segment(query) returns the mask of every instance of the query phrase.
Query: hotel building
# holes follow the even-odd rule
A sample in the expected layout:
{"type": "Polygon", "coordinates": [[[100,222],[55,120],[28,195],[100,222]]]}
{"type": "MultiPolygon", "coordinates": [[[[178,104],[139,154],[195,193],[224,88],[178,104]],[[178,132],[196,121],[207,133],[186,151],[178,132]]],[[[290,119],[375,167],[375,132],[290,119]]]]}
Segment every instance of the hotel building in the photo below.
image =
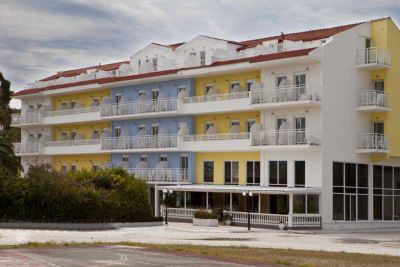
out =
{"type": "Polygon", "coordinates": [[[273,227],[283,222],[290,228],[320,228],[329,229],[391,227],[400,227],[400,46],[400,31],[390,17],[355,24],[280,35],[245,41],[232,41],[199,35],[186,42],[168,45],[152,43],[132,55],[127,61],[59,72],[54,75],[28,85],[26,89],[17,92],[13,97],[22,101],[22,112],[12,117],[12,126],[21,128],[21,143],[15,144],[15,152],[21,158],[25,171],[30,165],[50,163],[59,171],[121,167],[147,182],[155,215],[166,212],[160,204],[165,189],[175,194],[176,204],[168,209],[169,217],[190,220],[197,208],[220,209],[232,215],[234,223],[246,223],[249,209],[253,224],[273,227]]]}

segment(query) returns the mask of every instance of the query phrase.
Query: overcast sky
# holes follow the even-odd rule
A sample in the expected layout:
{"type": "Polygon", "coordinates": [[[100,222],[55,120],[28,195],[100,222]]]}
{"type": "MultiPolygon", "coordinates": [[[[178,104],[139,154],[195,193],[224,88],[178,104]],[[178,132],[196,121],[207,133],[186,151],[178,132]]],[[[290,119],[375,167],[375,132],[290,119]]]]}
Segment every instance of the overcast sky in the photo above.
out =
{"type": "MultiPolygon", "coordinates": [[[[0,70],[12,83],[12,90],[18,91],[24,88],[26,84],[52,74],[58,71],[106,63],[128,59],[131,54],[151,42],[168,44],[187,40],[199,34],[207,35],[234,40],[244,40],[272,35],[339,25],[390,16],[397,22],[400,20],[400,0],[336,0],[332,1],[318,0],[175,0],[11,0],[0,0],[0,70]]],[[[18,106],[18,102],[13,102],[13,106],[18,106]]]]}

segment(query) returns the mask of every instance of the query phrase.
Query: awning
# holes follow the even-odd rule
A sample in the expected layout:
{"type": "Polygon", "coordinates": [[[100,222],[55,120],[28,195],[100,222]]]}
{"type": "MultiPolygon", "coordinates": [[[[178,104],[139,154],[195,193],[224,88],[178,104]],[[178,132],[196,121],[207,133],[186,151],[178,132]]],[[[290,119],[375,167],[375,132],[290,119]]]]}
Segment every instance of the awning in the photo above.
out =
{"type": "Polygon", "coordinates": [[[216,185],[194,184],[190,184],[186,185],[162,185],[156,186],[156,190],[161,190],[165,189],[175,191],[200,192],[230,193],[241,193],[250,191],[254,193],[261,194],[287,194],[291,193],[298,194],[304,194],[309,193],[318,194],[321,192],[321,188],[303,187],[305,188],[295,187],[283,187],[261,186],[252,186],[230,185],[216,185]]]}

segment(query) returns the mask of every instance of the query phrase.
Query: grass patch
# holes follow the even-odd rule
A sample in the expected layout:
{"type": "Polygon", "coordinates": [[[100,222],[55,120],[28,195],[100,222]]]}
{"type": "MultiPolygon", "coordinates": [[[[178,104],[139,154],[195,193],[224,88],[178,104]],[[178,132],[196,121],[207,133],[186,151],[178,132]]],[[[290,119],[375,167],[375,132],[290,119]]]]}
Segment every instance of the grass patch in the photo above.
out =
{"type": "Polygon", "coordinates": [[[264,248],[208,246],[190,245],[166,245],[134,243],[129,242],[111,243],[49,243],[29,243],[22,245],[12,245],[0,246],[0,249],[29,248],[60,248],[68,246],[73,247],[90,247],[102,245],[115,245],[138,246],[160,251],[196,256],[211,257],[215,257],[215,259],[228,260],[248,264],[276,265],[285,266],[312,267],[339,267],[344,266],[348,267],[371,266],[377,267],[380,266],[391,267],[400,266],[400,257],[381,255],[335,252],[313,251],[302,250],[280,249],[264,248]]]}

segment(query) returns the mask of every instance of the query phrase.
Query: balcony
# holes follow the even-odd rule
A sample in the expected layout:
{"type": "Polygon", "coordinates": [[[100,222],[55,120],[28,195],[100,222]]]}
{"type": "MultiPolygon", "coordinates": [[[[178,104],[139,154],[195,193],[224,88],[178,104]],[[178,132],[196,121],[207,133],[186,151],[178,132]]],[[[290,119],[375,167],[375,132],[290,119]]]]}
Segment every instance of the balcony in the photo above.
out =
{"type": "Polygon", "coordinates": [[[316,147],[320,145],[320,130],[312,129],[299,130],[293,129],[289,129],[287,130],[271,130],[255,132],[251,132],[251,146],[256,147],[260,147],[267,150],[297,149],[303,149],[307,148],[316,147]]]}
{"type": "Polygon", "coordinates": [[[357,52],[357,59],[356,63],[358,68],[363,69],[371,70],[378,69],[383,69],[390,68],[392,65],[391,58],[391,54],[390,50],[384,49],[382,48],[373,47],[369,48],[363,49],[358,49],[357,52]]]}
{"type": "Polygon", "coordinates": [[[101,120],[99,111],[101,107],[97,106],[91,106],[89,107],[76,107],[69,109],[63,109],[51,111],[45,111],[43,114],[43,124],[53,125],[63,123],[63,124],[76,123],[83,123],[91,121],[97,121],[101,120]]]}
{"type": "Polygon", "coordinates": [[[11,126],[13,127],[31,125],[40,124],[42,121],[42,117],[40,113],[38,112],[29,112],[24,115],[18,114],[12,114],[11,117],[11,126]]]}
{"type": "Polygon", "coordinates": [[[307,85],[301,86],[292,85],[270,89],[263,89],[251,91],[251,104],[253,108],[267,108],[290,107],[306,107],[319,106],[321,102],[321,85],[307,85]]]}
{"type": "Polygon", "coordinates": [[[389,143],[389,138],[387,135],[375,133],[361,133],[363,134],[359,134],[358,138],[357,153],[383,153],[385,154],[390,152],[389,148],[390,142],[389,143]]]}
{"type": "Polygon", "coordinates": [[[187,114],[195,114],[214,113],[227,112],[238,111],[242,111],[249,110],[249,91],[238,91],[222,94],[211,94],[200,96],[195,96],[183,98],[182,109],[182,113],[187,114]]]}
{"type": "Polygon", "coordinates": [[[176,151],[178,145],[177,139],[177,135],[145,135],[141,136],[131,136],[103,138],[101,140],[101,148],[103,151],[106,150],[113,152],[133,150],[138,151],[176,151]]]}
{"type": "Polygon", "coordinates": [[[358,92],[357,103],[357,110],[361,111],[380,112],[384,111],[388,111],[390,110],[389,105],[389,95],[380,91],[372,90],[362,90],[358,92]]]}
{"type": "Polygon", "coordinates": [[[153,116],[168,116],[179,113],[178,112],[177,98],[166,98],[162,99],[147,101],[122,102],[115,104],[102,105],[100,113],[101,117],[114,118],[119,118],[123,119],[128,118],[143,118],[153,116]]]}
{"type": "Polygon", "coordinates": [[[188,176],[188,169],[170,168],[134,168],[132,169],[128,168],[127,170],[130,174],[134,174],[136,177],[145,181],[148,183],[157,184],[180,184],[184,183],[186,184],[191,183],[190,179],[188,176]]]}
{"type": "Polygon", "coordinates": [[[185,150],[198,152],[199,151],[247,151],[251,151],[252,149],[250,145],[250,134],[246,132],[241,133],[221,133],[209,134],[191,135],[187,135],[183,137],[183,141],[185,150]]]}
{"type": "Polygon", "coordinates": [[[100,144],[100,139],[78,139],[76,140],[54,141],[43,142],[43,147],[42,154],[47,155],[61,155],[88,154],[101,153],[100,144]]]}
{"type": "Polygon", "coordinates": [[[29,143],[15,143],[13,144],[15,153],[17,156],[26,155],[26,156],[33,155],[38,155],[40,152],[40,144],[37,142],[33,143],[27,142],[29,143]]]}

